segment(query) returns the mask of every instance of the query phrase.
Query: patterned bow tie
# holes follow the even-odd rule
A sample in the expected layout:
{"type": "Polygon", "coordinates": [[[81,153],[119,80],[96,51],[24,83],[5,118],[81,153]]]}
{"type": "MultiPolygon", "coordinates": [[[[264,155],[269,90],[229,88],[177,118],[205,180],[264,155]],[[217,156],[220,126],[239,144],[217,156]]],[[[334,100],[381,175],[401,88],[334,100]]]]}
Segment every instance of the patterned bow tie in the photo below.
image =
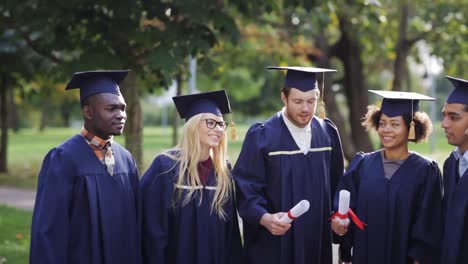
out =
{"type": "Polygon", "coordinates": [[[106,150],[104,157],[104,163],[108,172],[112,177],[113,175],[115,163],[112,147],[110,142],[107,142],[106,147],[105,145],[104,150],[106,150]]]}

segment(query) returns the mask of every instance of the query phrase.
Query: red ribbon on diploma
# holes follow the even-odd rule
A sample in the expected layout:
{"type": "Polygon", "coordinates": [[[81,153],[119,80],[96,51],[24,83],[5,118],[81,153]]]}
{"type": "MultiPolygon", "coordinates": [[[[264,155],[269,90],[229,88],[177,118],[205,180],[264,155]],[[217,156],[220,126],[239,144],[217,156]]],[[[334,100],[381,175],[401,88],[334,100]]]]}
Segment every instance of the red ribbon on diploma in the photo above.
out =
{"type": "Polygon", "coordinates": [[[290,209],[287,213],[288,219],[289,217],[292,221],[293,220],[297,218],[295,217],[291,214],[291,210],[290,209]]]}
{"type": "Polygon", "coordinates": [[[340,214],[339,212],[335,212],[331,217],[330,219],[335,219],[333,218],[337,217],[340,219],[347,219],[349,215],[351,216],[351,220],[362,230],[364,230],[364,227],[368,225],[367,224],[363,222],[357,216],[352,210],[353,209],[349,208],[347,213],[345,214],[340,214]]]}

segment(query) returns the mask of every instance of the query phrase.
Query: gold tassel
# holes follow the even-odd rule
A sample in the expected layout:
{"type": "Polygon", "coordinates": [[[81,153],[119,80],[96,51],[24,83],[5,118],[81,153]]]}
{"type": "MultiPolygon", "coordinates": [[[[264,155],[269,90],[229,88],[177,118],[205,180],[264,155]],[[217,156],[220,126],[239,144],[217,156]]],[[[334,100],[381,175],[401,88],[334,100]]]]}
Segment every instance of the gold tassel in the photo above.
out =
{"type": "Polygon", "coordinates": [[[317,113],[319,118],[323,119],[326,118],[325,105],[326,104],[322,101],[320,102],[319,103],[317,113]]]}
{"type": "Polygon", "coordinates": [[[231,140],[235,141],[236,139],[237,141],[237,132],[236,125],[233,120],[232,115],[231,113],[230,117],[231,119],[230,126],[231,128],[230,132],[230,136],[231,140]]]}
{"type": "Polygon", "coordinates": [[[415,134],[415,124],[413,120],[412,120],[410,124],[410,126],[408,138],[410,140],[414,140],[416,139],[415,134]]]}

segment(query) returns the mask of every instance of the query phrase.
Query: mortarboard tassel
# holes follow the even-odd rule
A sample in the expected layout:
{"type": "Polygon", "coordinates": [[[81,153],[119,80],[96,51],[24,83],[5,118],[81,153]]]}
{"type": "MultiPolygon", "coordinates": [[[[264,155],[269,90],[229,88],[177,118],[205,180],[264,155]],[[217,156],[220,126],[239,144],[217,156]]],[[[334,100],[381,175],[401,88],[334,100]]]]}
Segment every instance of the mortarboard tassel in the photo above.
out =
{"type": "Polygon", "coordinates": [[[415,134],[415,124],[413,120],[412,120],[410,124],[410,126],[408,138],[410,140],[414,140],[416,139],[415,134]]]}
{"type": "Polygon", "coordinates": [[[321,101],[319,103],[317,113],[318,111],[318,117],[322,119],[326,118],[325,105],[324,100],[323,102],[324,94],[324,83],[325,75],[326,74],[322,73],[322,86],[321,101]]]}
{"type": "Polygon", "coordinates": [[[325,105],[326,104],[322,101],[320,101],[318,107],[317,114],[318,112],[318,117],[322,119],[326,118],[325,105]]]}
{"type": "Polygon", "coordinates": [[[413,100],[411,101],[412,105],[411,107],[412,111],[411,116],[412,119],[410,125],[408,137],[409,140],[414,140],[416,139],[415,134],[415,124],[413,118],[413,100]]]}
{"type": "Polygon", "coordinates": [[[237,140],[237,132],[236,125],[233,120],[232,113],[230,115],[231,122],[230,123],[231,130],[230,133],[231,140],[237,140]]]}

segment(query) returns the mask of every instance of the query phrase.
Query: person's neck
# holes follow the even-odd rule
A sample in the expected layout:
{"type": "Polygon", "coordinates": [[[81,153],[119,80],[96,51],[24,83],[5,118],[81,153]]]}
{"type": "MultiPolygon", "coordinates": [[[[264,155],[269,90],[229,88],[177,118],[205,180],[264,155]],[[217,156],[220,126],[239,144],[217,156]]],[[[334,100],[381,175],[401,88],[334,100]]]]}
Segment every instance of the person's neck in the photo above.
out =
{"type": "Polygon", "coordinates": [[[384,148],[384,157],[388,160],[404,160],[408,157],[410,153],[407,146],[405,146],[403,147],[390,149],[386,148],[384,148]]]}
{"type": "Polygon", "coordinates": [[[200,156],[200,162],[206,161],[210,156],[210,150],[209,148],[207,149],[202,149],[200,156]]]}
{"type": "Polygon", "coordinates": [[[463,144],[459,146],[458,147],[459,153],[463,155],[468,148],[468,141],[463,144]]]}
{"type": "Polygon", "coordinates": [[[98,133],[92,129],[87,126],[87,124],[84,124],[85,129],[89,132],[95,136],[96,136],[103,140],[107,140],[106,141],[112,138],[112,135],[102,135],[98,133]]]}

